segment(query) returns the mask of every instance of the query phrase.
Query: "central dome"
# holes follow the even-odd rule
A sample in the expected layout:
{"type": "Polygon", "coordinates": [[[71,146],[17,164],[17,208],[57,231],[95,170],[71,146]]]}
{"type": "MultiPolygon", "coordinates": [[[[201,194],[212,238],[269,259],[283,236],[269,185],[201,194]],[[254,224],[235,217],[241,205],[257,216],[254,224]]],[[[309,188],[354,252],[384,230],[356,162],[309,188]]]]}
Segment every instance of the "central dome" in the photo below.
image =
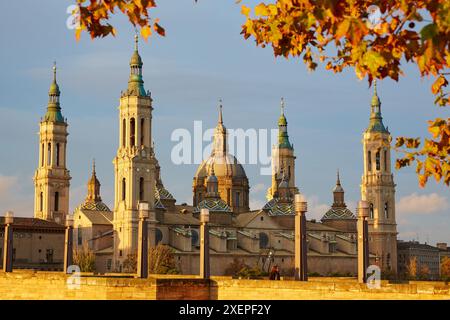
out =
{"type": "Polygon", "coordinates": [[[245,171],[243,167],[232,154],[215,154],[210,156],[207,160],[203,161],[198,168],[195,175],[196,178],[207,178],[212,169],[214,169],[215,175],[218,177],[234,177],[247,178],[245,171]]]}
{"type": "Polygon", "coordinates": [[[207,195],[207,183],[214,177],[217,181],[219,197],[232,209],[232,212],[237,213],[245,212],[249,210],[249,185],[247,176],[243,167],[233,155],[229,154],[227,142],[227,130],[223,124],[222,109],[222,105],[220,105],[219,118],[214,134],[212,151],[210,157],[202,162],[199,166],[195,174],[193,181],[193,205],[197,206],[204,200],[207,195]]]}

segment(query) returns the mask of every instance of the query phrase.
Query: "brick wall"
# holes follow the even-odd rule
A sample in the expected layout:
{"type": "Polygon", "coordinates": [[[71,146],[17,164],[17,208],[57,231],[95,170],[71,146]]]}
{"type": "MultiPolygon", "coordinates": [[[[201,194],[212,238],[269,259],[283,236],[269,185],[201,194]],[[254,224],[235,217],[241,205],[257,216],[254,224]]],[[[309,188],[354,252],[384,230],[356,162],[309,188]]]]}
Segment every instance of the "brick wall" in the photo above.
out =
{"type": "Polygon", "coordinates": [[[380,289],[370,289],[350,278],[312,278],[307,282],[256,280],[240,280],[223,277],[214,277],[210,282],[190,276],[160,276],[147,279],[139,279],[123,276],[113,276],[103,277],[88,275],[81,275],[79,289],[70,289],[67,285],[67,276],[61,273],[21,271],[6,274],[0,271],[0,299],[162,299],[173,299],[177,300],[188,299],[332,299],[450,299],[450,285],[440,282],[412,282],[408,284],[388,284],[384,280],[380,289]]]}

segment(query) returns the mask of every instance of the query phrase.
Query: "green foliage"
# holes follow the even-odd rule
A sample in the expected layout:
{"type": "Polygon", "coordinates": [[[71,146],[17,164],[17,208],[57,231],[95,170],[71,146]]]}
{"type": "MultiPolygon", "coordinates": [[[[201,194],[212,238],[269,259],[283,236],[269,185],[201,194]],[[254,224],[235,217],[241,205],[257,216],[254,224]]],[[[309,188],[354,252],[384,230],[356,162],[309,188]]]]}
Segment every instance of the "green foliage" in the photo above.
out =
{"type": "Polygon", "coordinates": [[[168,245],[159,244],[154,248],[150,248],[149,253],[149,274],[180,274],[174,255],[174,251],[168,245]]]}
{"type": "Polygon", "coordinates": [[[137,271],[137,254],[128,254],[126,258],[123,263],[123,271],[127,273],[136,273],[137,271]]]}
{"type": "Polygon", "coordinates": [[[82,248],[75,249],[73,252],[73,264],[79,266],[81,272],[94,272],[95,270],[95,255],[87,246],[83,246],[82,248]]]}

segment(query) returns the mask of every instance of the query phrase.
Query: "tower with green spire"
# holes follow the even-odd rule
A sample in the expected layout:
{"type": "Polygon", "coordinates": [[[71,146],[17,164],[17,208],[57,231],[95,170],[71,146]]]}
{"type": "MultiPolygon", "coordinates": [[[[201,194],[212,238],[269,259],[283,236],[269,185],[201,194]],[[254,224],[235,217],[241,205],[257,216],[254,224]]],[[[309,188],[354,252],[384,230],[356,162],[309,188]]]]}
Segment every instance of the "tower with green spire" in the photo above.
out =
{"type": "Polygon", "coordinates": [[[381,102],[377,90],[377,84],[375,81],[373,96],[371,102],[371,109],[369,127],[364,131],[363,138],[363,149],[364,169],[361,186],[361,198],[369,203],[369,216],[368,220],[369,232],[369,247],[370,253],[376,256],[376,264],[384,271],[396,273],[397,269],[397,237],[395,207],[395,186],[393,175],[391,169],[391,161],[390,146],[392,138],[382,121],[381,110],[381,102]]]}
{"type": "Polygon", "coordinates": [[[287,191],[292,199],[298,191],[295,184],[295,162],[294,147],[290,142],[287,127],[288,123],[285,114],[285,103],[284,98],[281,98],[280,106],[281,112],[278,122],[278,142],[272,149],[272,182],[270,187],[267,192],[267,199],[271,200],[274,196],[278,194],[278,189],[284,175],[288,185],[287,191]]]}
{"type": "Polygon", "coordinates": [[[48,94],[49,96],[47,108],[47,112],[41,120],[39,134],[39,164],[34,176],[35,192],[34,215],[37,218],[60,223],[64,223],[69,210],[69,201],[70,173],[66,166],[67,137],[68,135],[67,129],[68,125],[66,119],[62,117],[60,102],[60,91],[56,76],[56,63],[54,63],[53,70],[53,79],[48,94]]]}
{"type": "Polygon", "coordinates": [[[63,117],[61,112],[60,101],[60,90],[56,78],[56,61],[53,67],[53,80],[50,86],[49,91],[49,98],[47,107],[47,111],[43,119],[45,121],[51,122],[64,123],[65,121],[63,117]]]}
{"type": "MultiPolygon", "coordinates": [[[[113,161],[115,173],[115,193],[113,227],[114,231],[114,269],[121,270],[123,262],[129,254],[136,252],[138,243],[137,234],[139,215],[139,203],[148,202],[150,212],[154,212],[154,207],[156,176],[155,170],[156,164],[153,154],[152,141],[152,99],[149,93],[145,92],[142,69],[143,63],[138,48],[138,38],[136,34],[134,48],[130,63],[130,71],[128,87],[121,95],[119,108],[119,143],[116,156],[113,161]]],[[[149,238],[155,239],[153,234],[149,230],[149,238]]]]}

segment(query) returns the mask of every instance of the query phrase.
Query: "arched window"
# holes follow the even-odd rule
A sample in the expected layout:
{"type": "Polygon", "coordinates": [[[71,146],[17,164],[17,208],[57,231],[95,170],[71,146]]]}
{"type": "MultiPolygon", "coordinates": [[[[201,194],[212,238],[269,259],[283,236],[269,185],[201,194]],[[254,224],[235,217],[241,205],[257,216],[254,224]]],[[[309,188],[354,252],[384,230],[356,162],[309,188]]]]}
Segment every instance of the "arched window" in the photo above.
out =
{"type": "Polygon", "coordinates": [[[156,228],[155,231],[155,243],[156,245],[162,241],[163,237],[163,235],[160,229],[158,228],[156,228]]]}
{"type": "Polygon", "coordinates": [[[268,247],[269,242],[269,238],[266,233],[262,232],[260,233],[259,234],[259,245],[260,249],[263,249],[268,247]]]}
{"type": "Polygon", "coordinates": [[[130,120],[130,146],[135,146],[135,120],[136,119],[132,118],[130,120]]]}
{"type": "Polygon", "coordinates": [[[126,180],[124,177],[122,180],[122,201],[125,201],[126,195],[126,180]]]}
{"type": "Polygon", "coordinates": [[[59,209],[59,192],[55,192],[54,197],[54,211],[58,211],[59,209]]]}
{"type": "Polygon", "coordinates": [[[372,164],[371,151],[368,151],[368,171],[372,171],[372,164]]]}
{"type": "Polygon", "coordinates": [[[122,128],[122,146],[125,147],[126,145],[126,121],[127,120],[123,119],[122,128]]]}
{"type": "Polygon", "coordinates": [[[291,166],[288,166],[288,177],[290,181],[291,175],[291,166]]]}
{"type": "Polygon", "coordinates": [[[369,210],[369,218],[372,219],[374,218],[374,207],[372,203],[370,203],[369,210]]]}
{"type": "Polygon", "coordinates": [[[389,217],[388,203],[386,202],[384,206],[384,210],[385,218],[388,219],[389,217]]]}
{"type": "Polygon", "coordinates": [[[144,145],[145,131],[145,119],[143,118],[141,118],[140,131],[140,145],[142,146],[144,145]]]}
{"type": "Polygon", "coordinates": [[[47,158],[47,165],[51,165],[51,143],[48,143],[47,158]]]}
{"type": "Polygon", "coordinates": [[[379,171],[380,169],[380,151],[378,150],[376,154],[376,170],[379,171]]]}
{"type": "Polygon", "coordinates": [[[39,198],[40,204],[39,206],[40,210],[38,211],[43,211],[43,192],[40,192],[40,200],[39,198]]]}
{"type": "Polygon", "coordinates": [[[58,142],[56,145],[56,165],[59,166],[60,164],[60,145],[58,142]]]}
{"type": "Polygon", "coordinates": [[[142,176],[139,180],[139,200],[142,201],[144,200],[144,179],[142,176]]]}
{"type": "Polygon", "coordinates": [[[77,241],[79,246],[83,245],[82,244],[82,230],[81,226],[78,226],[77,234],[78,236],[78,241],[77,241]]]}

